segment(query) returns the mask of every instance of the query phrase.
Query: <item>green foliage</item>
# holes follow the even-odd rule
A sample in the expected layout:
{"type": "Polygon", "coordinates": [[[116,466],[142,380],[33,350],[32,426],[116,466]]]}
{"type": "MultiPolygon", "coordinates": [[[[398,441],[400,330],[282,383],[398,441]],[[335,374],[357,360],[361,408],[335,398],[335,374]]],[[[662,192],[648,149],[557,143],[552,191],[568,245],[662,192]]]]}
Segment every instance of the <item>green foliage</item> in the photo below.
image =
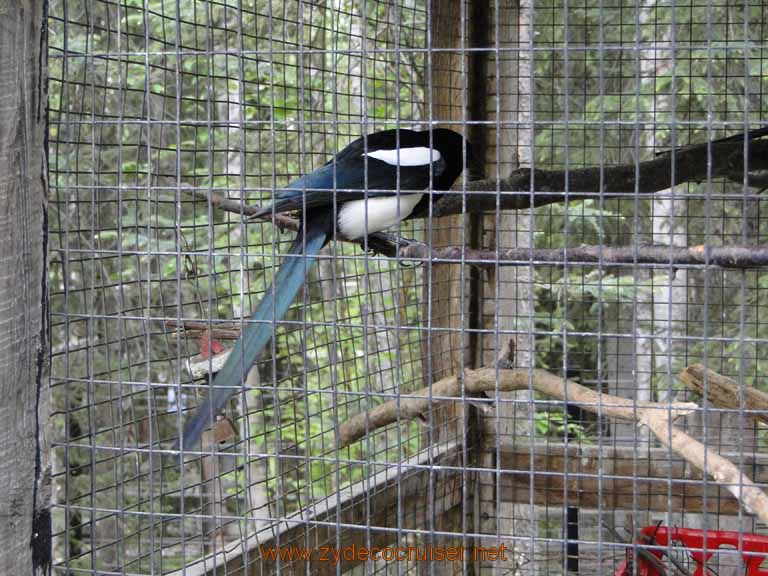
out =
{"type": "Polygon", "coordinates": [[[534,414],[534,427],[536,434],[542,436],[553,437],[561,439],[568,437],[583,444],[590,442],[590,438],[586,432],[582,423],[569,420],[565,413],[552,411],[539,411],[534,414]]]}

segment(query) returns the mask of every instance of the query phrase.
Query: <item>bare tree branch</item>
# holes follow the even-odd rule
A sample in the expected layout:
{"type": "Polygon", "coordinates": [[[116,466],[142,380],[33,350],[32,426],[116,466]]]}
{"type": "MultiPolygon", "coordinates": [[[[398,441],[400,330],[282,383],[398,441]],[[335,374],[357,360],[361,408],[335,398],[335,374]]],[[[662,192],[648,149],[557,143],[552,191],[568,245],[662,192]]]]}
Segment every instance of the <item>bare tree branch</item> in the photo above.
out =
{"type": "Polygon", "coordinates": [[[662,444],[669,447],[693,466],[711,477],[729,491],[743,505],[747,512],[755,515],[763,522],[768,522],[768,496],[751,479],[729,460],[721,456],[716,452],[672,425],[671,419],[661,414],[642,413],[637,421],[647,426],[662,444]]]}
{"type": "Polygon", "coordinates": [[[222,323],[218,322],[214,323],[198,320],[173,320],[171,319],[164,322],[167,327],[181,329],[188,332],[208,332],[212,338],[227,339],[238,339],[240,336],[240,325],[236,323],[222,323]]]}
{"type": "MultiPolygon", "coordinates": [[[[230,213],[241,214],[245,216],[256,216],[262,207],[248,205],[243,203],[239,200],[228,199],[218,194],[212,193],[202,189],[198,189],[191,187],[182,187],[184,191],[189,193],[202,200],[208,201],[216,208],[230,213]]],[[[275,214],[274,217],[270,214],[266,214],[258,218],[267,221],[271,221],[279,227],[291,230],[298,230],[300,225],[299,220],[283,214],[275,214]]]]}
{"type": "Polygon", "coordinates": [[[743,152],[744,142],[736,140],[705,143],[686,147],[643,162],[614,166],[599,166],[568,170],[533,170],[523,167],[502,180],[484,180],[469,182],[462,192],[446,194],[433,206],[432,215],[436,217],[459,213],[490,212],[500,210],[515,210],[586,198],[607,198],[637,193],[648,194],[667,189],[674,185],[720,177],[733,178],[737,175],[768,169],[768,139],[750,141],[746,163],[743,152]]]}
{"type": "Polygon", "coordinates": [[[466,264],[483,267],[496,266],[527,266],[533,262],[537,264],[588,264],[592,263],[611,264],[646,264],[679,265],[705,264],[719,266],[723,268],[741,268],[768,265],[768,245],[709,246],[705,245],[682,247],[663,245],[647,245],[614,247],[594,245],[586,245],[565,249],[539,249],[517,248],[496,251],[465,248],[458,246],[431,248],[425,243],[411,241],[399,249],[398,257],[405,260],[428,261],[434,264],[466,264]]]}
{"type": "MultiPolygon", "coordinates": [[[[493,212],[497,210],[516,210],[587,198],[607,198],[637,193],[649,194],[670,188],[674,184],[724,177],[736,181],[743,181],[746,174],[747,185],[762,186],[766,179],[762,176],[768,169],[768,139],[750,141],[746,163],[743,151],[744,143],[737,140],[706,143],[685,147],[644,162],[614,166],[599,166],[568,170],[535,170],[524,168],[516,170],[508,177],[498,180],[480,180],[469,182],[464,189],[445,192],[436,191],[432,194],[444,194],[432,207],[432,216],[437,217],[460,213],[493,212]]],[[[192,195],[210,202],[218,209],[247,216],[255,216],[261,209],[190,186],[182,188],[192,195]]],[[[300,221],[284,214],[267,214],[259,217],[285,229],[298,230],[300,221]]],[[[390,236],[373,238],[373,250],[392,257],[397,251],[390,236]]]]}
{"type": "Polygon", "coordinates": [[[542,370],[525,369],[507,370],[485,368],[466,372],[460,377],[448,377],[410,395],[386,402],[369,411],[355,416],[341,425],[337,435],[337,447],[342,448],[363,437],[372,431],[403,419],[414,419],[425,421],[432,403],[448,401],[466,401],[466,395],[532,389],[551,397],[563,400],[589,411],[609,417],[634,421],[649,428],[661,444],[669,448],[694,466],[720,483],[740,501],[747,511],[756,515],[764,522],[768,521],[768,496],[731,462],[672,425],[673,420],[696,409],[698,405],[691,403],[677,403],[673,404],[641,402],[600,393],[542,370]]]}
{"type": "MultiPolygon", "coordinates": [[[[463,263],[478,266],[525,266],[532,262],[554,264],[578,264],[591,263],[616,264],[620,263],[678,265],[706,264],[728,268],[741,268],[768,265],[768,245],[700,246],[680,247],[661,245],[650,245],[614,247],[585,245],[566,249],[509,249],[498,251],[469,249],[455,246],[432,249],[425,243],[403,239],[391,234],[378,233],[368,236],[366,247],[361,240],[353,243],[388,257],[398,257],[404,260],[429,261],[433,264],[452,264],[463,263]]],[[[189,188],[189,192],[202,199],[210,200],[213,205],[222,210],[248,216],[256,213],[261,209],[200,190],[189,188]]],[[[285,215],[277,214],[274,221],[277,226],[292,230],[298,230],[299,220],[285,215]]]]}
{"type": "MultiPolygon", "coordinates": [[[[674,154],[670,152],[643,162],[613,166],[597,166],[567,170],[546,170],[523,168],[516,170],[507,178],[471,181],[461,190],[432,192],[445,195],[433,205],[432,215],[436,217],[465,212],[494,212],[498,209],[513,210],[535,207],[577,199],[621,196],[634,193],[649,194],[667,189],[674,185],[720,177],[741,182],[747,175],[747,183],[762,186],[764,181],[762,172],[768,170],[768,139],[750,141],[747,163],[743,153],[743,142],[735,140],[698,144],[679,149],[674,154]]],[[[189,187],[184,189],[202,199],[210,200],[218,209],[246,215],[255,215],[260,208],[241,204],[239,200],[230,200],[202,190],[189,187]]],[[[298,220],[279,214],[274,217],[274,223],[289,229],[298,229],[298,220]]],[[[263,215],[263,220],[272,220],[272,215],[263,215]]]]}
{"type": "Polygon", "coordinates": [[[418,391],[384,403],[369,411],[357,415],[342,424],[337,434],[339,448],[347,446],[374,430],[403,419],[418,419],[425,422],[431,404],[436,402],[465,400],[466,396],[498,391],[505,392],[533,389],[554,398],[567,399],[568,403],[581,406],[587,410],[618,419],[636,420],[638,411],[647,410],[662,411],[665,415],[670,414],[672,418],[688,414],[698,406],[693,403],[672,404],[645,403],[600,393],[542,370],[480,368],[482,369],[465,371],[461,379],[454,376],[448,377],[418,391]]]}
{"type": "MultiPolygon", "coordinates": [[[[217,194],[200,189],[189,187],[181,187],[185,191],[202,200],[209,201],[214,207],[223,211],[250,217],[265,221],[271,221],[280,228],[297,231],[300,227],[300,220],[284,214],[260,214],[261,207],[243,204],[238,200],[229,199],[217,194]]],[[[410,242],[388,233],[379,232],[371,234],[365,239],[349,242],[359,246],[363,249],[372,251],[388,257],[395,257],[399,246],[408,245],[410,242]]]]}

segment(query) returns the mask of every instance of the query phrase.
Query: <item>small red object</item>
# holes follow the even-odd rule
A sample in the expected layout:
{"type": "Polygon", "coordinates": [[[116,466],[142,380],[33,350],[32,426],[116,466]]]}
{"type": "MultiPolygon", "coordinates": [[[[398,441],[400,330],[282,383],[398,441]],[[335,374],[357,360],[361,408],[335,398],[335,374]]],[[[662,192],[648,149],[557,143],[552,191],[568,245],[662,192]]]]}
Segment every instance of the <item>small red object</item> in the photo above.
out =
{"type": "Polygon", "coordinates": [[[199,337],[200,353],[201,358],[208,358],[212,355],[220,354],[223,350],[223,347],[219,341],[212,337],[208,331],[203,331],[199,337]]]}
{"type": "MultiPolygon", "coordinates": [[[[659,549],[645,548],[661,560],[666,552],[665,548],[670,544],[685,548],[697,566],[692,576],[705,576],[705,564],[718,548],[725,546],[740,551],[745,567],[743,574],[747,576],[768,576],[768,568],[760,568],[768,556],[768,536],[764,536],[727,531],[721,531],[680,528],[670,528],[663,526],[646,526],[641,531],[642,535],[641,542],[653,542],[659,549]]],[[[632,574],[632,562],[637,561],[637,576],[659,576],[658,572],[649,562],[634,554],[632,548],[627,548],[627,558],[617,572],[615,576],[628,576],[632,574]]]]}

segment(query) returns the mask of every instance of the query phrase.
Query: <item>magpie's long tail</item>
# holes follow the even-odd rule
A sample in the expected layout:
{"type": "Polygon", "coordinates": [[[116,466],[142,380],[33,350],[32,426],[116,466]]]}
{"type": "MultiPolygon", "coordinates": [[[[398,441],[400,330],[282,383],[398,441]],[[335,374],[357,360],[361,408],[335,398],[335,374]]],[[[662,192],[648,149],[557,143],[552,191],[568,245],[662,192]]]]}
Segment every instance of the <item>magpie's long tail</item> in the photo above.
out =
{"type": "Polygon", "coordinates": [[[224,407],[229,398],[240,389],[242,380],[272,336],[275,328],[275,322],[282,319],[296,295],[303,285],[309,269],[316,256],[330,237],[322,218],[315,224],[308,222],[304,233],[299,235],[284,258],[271,286],[267,290],[248,323],[244,325],[241,337],[236,343],[224,365],[215,377],[209,394],[186,425],[181,446],[189,450],[196,444],[202,433],[214,420],[216,416],[224,407]]]}

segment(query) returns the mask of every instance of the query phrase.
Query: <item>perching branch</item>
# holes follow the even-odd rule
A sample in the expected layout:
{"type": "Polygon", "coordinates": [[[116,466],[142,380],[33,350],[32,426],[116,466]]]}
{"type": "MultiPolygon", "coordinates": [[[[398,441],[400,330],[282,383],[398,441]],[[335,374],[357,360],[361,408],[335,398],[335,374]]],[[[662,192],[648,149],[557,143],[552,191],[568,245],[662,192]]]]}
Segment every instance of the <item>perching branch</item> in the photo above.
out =
{"type": "Polygon", "coordinates": [[[403,419],[417,419],[425,422],[431,403],[466,400],[466,395],[532,389],[548,396],[566,401],[588,411],[609,417],[634,421],[649,428],[661,444],[671,449],[688,462],[723,485],[738,499],[747,510],[760,518],[764,522],[768,521],[768,496],[731,462],[672,425],[674,419],[688,414],[698,407],[692,403],[668,404],[636,401],[600,393],[542,370],[500,370],[485,368],[473,371],[466,371],[461,378],[448,377],[410,395],[386,402],[369,411],[355,416],[340,426],[337,437],[337,448],[342,448],[363,437],[372,431],[403,419]]]}
{"type": "Polygon", "coordinates": [[[240,336],[240,325],[232,322],[226,323],[219,323],[213,324],[209,322],[197,320],[165,320],[165,325],[171,328],[175,328],[183,330],[187,332],[197,332],[199,333],[208,332],[212,338],[227,339],[232,339],[237,340],[240,336]]]}
{"type": "MultiPolygon", "coordinates": [[[[736,140],[714,142],[692,145],[662,154],[651,160],[616,166],[600,166],[569,170],[536,170],[521,168],[501,180],[481,180],[469,182],[462,191],[444,192],[443,197],[432,206],[432,217],[464,213],[493,212],[500,210],[515,210],[586,198],[607,198],[636,193],[645,194],[657,192],[671,187],[671,185],[717,177],[724,177],[734,181],[743,181],[745,175],[748,186],[762,186],[766,180],[763,176],[768,168],[768,139],[750,141],[746,164],[743,142],[736,140]]],[[[183,186],[184,190],[222,210],[247,216],[257,216],[260,208],[189,186],[183,186]]],[[[356,242],[362,247],[392,258],[403,245],[396,236],[381,233],[370,235],[366,241],[356,242]]],[[[285,214],[266,214],[259,217],[285,229],[299,230],[300,221],[285,214]]],[[[417,258],[413,251],[423,249],[413,247],[410,257],[417,258]]],[[[530,254],[525,254],[519,260],[530,260],[530,254]]],[[[671,263],[669,257],[661,256],[666,263],[671,263]]],[[[495,255],[491,258],[479,258],[495,261],[495,255]]],[[[702,262],[694,256],[694,263],[702,262]]],[[[679,255],[684,259],[692,255],[679,255]]],[[[754,256],[750,254],[748,266],[754,256]]],[[[633,255],[629,262],[636,262],[633,255]]],[[[739,263],[730,266],[742,267],[739,263]]],[[[518,260],[511,257],[504,260],[518,260]]]]}
{"type": "Polygon", "coordinates": [[[659,245],[623,246],[617,247],[586,245],[565,249],[541,249],[519,248],[501,250],[497,253],[493,250],[481,250],[452,246],[441,248],[432,248],[424,243],[411,241],[397,252],[402,260],[428,261],[433,265],[462,263],[481,267],[498,266],[525,266],[531,263],[559,265],[566,264],[572,265],[596,263],[607,264],[646,264],[679,265],[706,264],[725,268],[740,268],[768,265],[768,245],[716,246],[703,245],[686,247],[659,245]]]}
{"type": "MultiPolygon", "coordinates": [[[[241,203],[239,200],[234,200],[226,198],[221,195],[190,187],[183,187],[184,190],[202,200],[209,201],[213,207],[217,208],[229,213],[241,214],[245,216],[255,216],[261,208],[257,206],[253,206],[241,203]]],[[[267,214],[261,219],[271,221],[279,227],[295,231],[299,229],[299,220],[283,214],[274,214],[274,220],[272,214],[267,214]]]]}
{"type": "MultiPolygon", "coordinates": [[[[481,250],[451,246],[435,249],[424,243],[413,240],[406,240],[390,234],[378,233],[368,237],[367,248],[388,257],[397,257],[403,260],[428,261],[433,265],[463,263],[480,267],[499,266],[524,266],[534,262],[540,264],[583,264],[587,263],[684,265],[705,264],[727,268],[742,268],[768,265],[768,245],[700,246],[681,247],[662,245],[649,245],[613,247],[585,245],[566,249],[536,249],[520,248],[500,250],[498,254],[492,250],[481,250]]],[[[199,190],[188,189],[194,195],[211,201],[213,205],[225,211],[247,215],[256,214],[259,208],[247,205],[199,190]]],[[[278,214],[275,218],[275,225],[297,231],[299,224],[298,219],[278,214]]],[[[354,242],[362,246],[363,242],[354,242]]]]}
{"type": "MultiPolygon", "coordinates": [[[[258,215],[258,220],[271,221],[280,228],[297,231],[300,226],[300,220],[284,214],[259,214],[261,207],[243,204],[239,201],[226,198],[221,195],[190,187],[181,187],[187,192],[200,199],[208,201],[215,207],[223,211],[243,215],[249,217],[258,215]]],[[[398,248],[411,243],[392,234],[378,232],[368,236],[366,240],[352,241],[351,243],[358,245],[364,249],[370,250],[388,257],[396,256],[398,248]]]]}
{"type": "Polygon", "coordinates": [[[446,194],[433,206],[432,215],[436,217],[459,213],[494,212],[498,210],[516,210],[587,198],[607,198],[637,193],[648,194],[667,189],[673,185],[722,177],[733,179],[739,174],[749,174],[768,169],[768,139],[750,141],[748,156],[745,163],[743,142],[737,140],[706,143],[688,146],[643,162],[614,166],[599,166],[568,170],[534,170],[523,168],[516,170],[509,176],[500,180],[481,180],[468,183],[464,192],[446,194]]]}
{"type": "MultiPolygon", "coordinates": [[[[741,182],[746,173],[748,185],[760,186],[764,181],[761,172],[768,170],[768,138],[750,141],[748,157],[745,163],[743,142],[735,140],[691,145],[643,162],[613,166],[598,166],[568,170],[546,170],[523,168],[516,170],[509,176],[500,180],[480,180],[469,182],[464,189],[447,192],[434,191],[445,195],[432,206],[432,217],[463,213],[492,212],[498,210],[516,210],[587,198],[607,198],[637,193],[649,194],[670,188],[674,184],[705,180],[709,178],[722,177],[741,182]]],[[[191,187],[184,187],[185,191],[210,202],[219,209],[248,216],[255,215],[260,208],[191,187]]],[[[287,229],[298,230],[299,221],[283,214],[267,215],[262,218],[287,229]]]]}
{"type": "Polygon", "coordinates": [[[425,422],[431,403],[447,401],[461,401],[465,396],[497,391],[504,392],[532,389],[551,397],[566,400],[570,404],[578,405],[589,411],[617,419],[635,420],[642,411],[662,411],[665,417],[669,414],[672,419],[691,413],[697,406],[693,403],[663,404],[641,402],[600,393],[542,370],[481,368],[483,369],[465,371],[462,378],[448,377],[418,391],[384,403],[369,411],[355,416],[342,424],[338,432],[338,447],[342,448],[363,437],[372,431],[403,419],[418,419],[425,422]]]}
{"type": "Polygon", "coordinates": [[[751,479],[729,460],[721,456],[673,425],[671,420],[662,414],[646,414],[637,419],[640,423],[646,425],[654,434],[662,445],[669,447],[693,466],[707,475],[711,477],[729,491],[744,507],[748,512],[755,515],[763,522],[768,522],[768,496],[751,479]]]}

